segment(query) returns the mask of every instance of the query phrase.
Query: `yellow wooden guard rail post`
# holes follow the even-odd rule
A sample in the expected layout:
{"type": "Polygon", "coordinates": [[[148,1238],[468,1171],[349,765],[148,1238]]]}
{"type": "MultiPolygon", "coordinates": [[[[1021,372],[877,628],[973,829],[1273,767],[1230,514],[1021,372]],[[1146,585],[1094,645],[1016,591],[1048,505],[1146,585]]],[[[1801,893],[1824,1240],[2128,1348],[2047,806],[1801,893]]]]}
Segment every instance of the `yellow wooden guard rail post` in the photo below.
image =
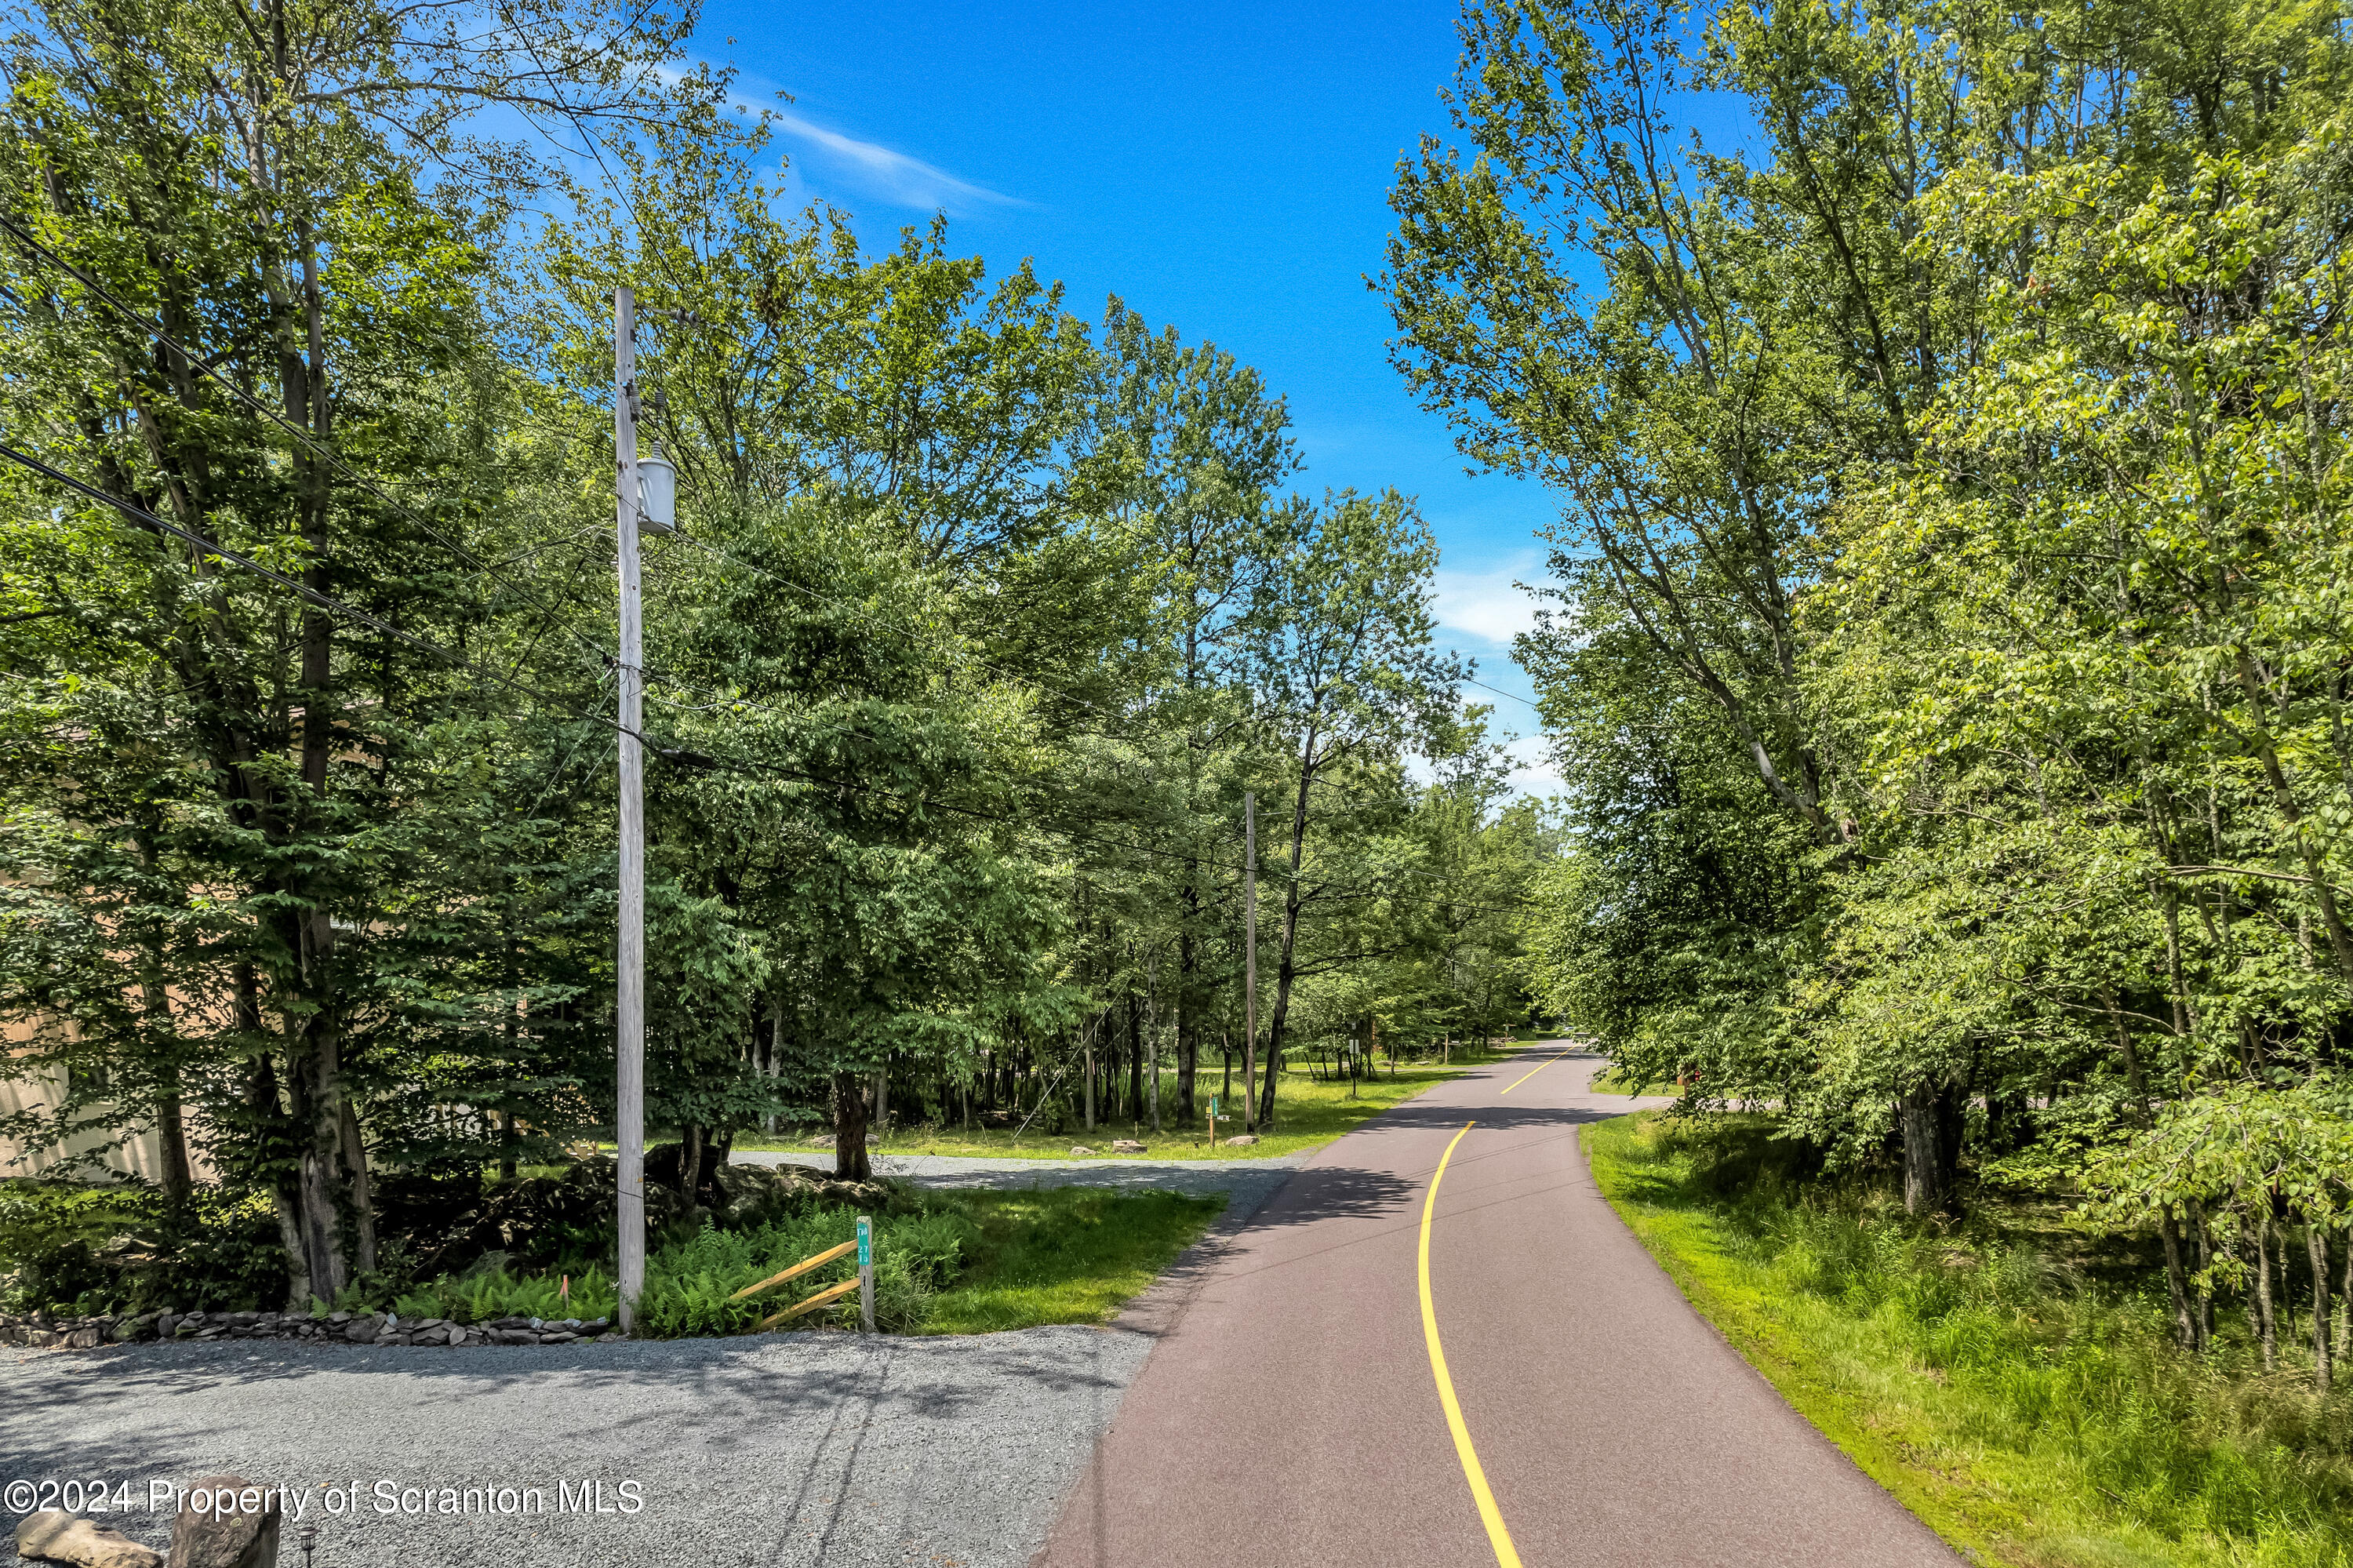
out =
{"type": "Polygon", "coordinates": [[[764,1331],[782,1322],[838,1300],[860,1287],[861,1280],[854,1277],[815,1294],[792,1307],[763,1319],[755,1328],[754,1332],[764,1331]]]}
{"type": "Polygon", "coordinates": [[[764,1280],[741,1289],[730,1298],[730,1301],[744,1299],[805,1274],[857,1249],[859,1244],[854,1240],[840,1245],[800,1262],[764,1280]]]}

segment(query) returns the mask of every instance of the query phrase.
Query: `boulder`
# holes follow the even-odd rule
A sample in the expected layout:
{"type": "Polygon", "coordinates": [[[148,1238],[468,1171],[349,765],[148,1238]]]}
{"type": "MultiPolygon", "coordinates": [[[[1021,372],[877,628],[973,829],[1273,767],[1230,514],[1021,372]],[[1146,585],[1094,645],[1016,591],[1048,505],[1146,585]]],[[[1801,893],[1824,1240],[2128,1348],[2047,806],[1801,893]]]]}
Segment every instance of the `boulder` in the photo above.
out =
{"type": "Polygon", "coordinates": [[[1074,1157],[1087,1157],[1095,1155],[1098,1151],[1091,1147],[1081,1145],[1073,1145],[1069,1152],[1074,1157]]]}
{"type": "Polygon", "coordinates": [[[182,1491],[182,1509],[174,1521],[167,1568],[276,1568],[281,1512],[275,1489],[264,1489],[232,1474],[196,1478],[182,1491]],[[245,1512],[237,1505],[248,1501],[267,1502],[258,1512],[245,1512]],[[236,1501],[224,1509],[217,1500],[225,1489],[236,1501]],[[190,1503],[200,1499],[213,1505],[199,1513],[190,1503]]]}
{"type": "Polygon", "coordinates": [[[15,1542],[18,1557],[79,1565],[82,1568],[162,1568],[162,1555],[95,1521],[54,1510],[29,1513],[16,1527],[15,1542]]]}
{"type": "Polygon", "coordinates": [[[1256,1135],[1243,1134],[1222,1140],[1228,1147],[1247,1147],[1256,1145],[1260,1140],[1256,1135]]]}
{"type": "Polygon", "coordinates": [[[1116,1154],[1142,1154],[1148,1151],[1148,1146],[1141,1141],[1131,1139],[1115,1139],[1112,1145],[1112,1151],[1116,1154]]]}

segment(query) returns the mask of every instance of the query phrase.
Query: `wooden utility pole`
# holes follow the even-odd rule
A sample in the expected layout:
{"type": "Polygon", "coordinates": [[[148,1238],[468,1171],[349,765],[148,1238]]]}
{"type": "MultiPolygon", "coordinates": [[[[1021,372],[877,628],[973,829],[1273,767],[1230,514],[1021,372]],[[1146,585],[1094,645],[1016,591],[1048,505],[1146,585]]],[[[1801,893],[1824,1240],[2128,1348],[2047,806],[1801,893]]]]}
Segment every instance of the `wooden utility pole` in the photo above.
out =
{"type": "Polygon", "coordinates": [[[623,285],[615,291],[614,347],[616,366],[617,524],[619,587],[618,710],[619,833],[617,1012],[617,1105],[618,1298],[617,1326],[624,1337],[631,1333],[645,1266],[643,1161],[644,933],[643,759],[641,744],[642,638],[638,523],[639,482],[637,454],[633,291],[623,285]]]}
{"type": "Polygon", "coordinates": [[[1245,1108],[1245,1132],[1255,1133],[1257,1099],[1255,1068],[1257,1003],[1257,932],[1254,793],[1245,792],[1245,895],[1244,900],[1246,1040],[1244,1052],[1245,1108]]]}

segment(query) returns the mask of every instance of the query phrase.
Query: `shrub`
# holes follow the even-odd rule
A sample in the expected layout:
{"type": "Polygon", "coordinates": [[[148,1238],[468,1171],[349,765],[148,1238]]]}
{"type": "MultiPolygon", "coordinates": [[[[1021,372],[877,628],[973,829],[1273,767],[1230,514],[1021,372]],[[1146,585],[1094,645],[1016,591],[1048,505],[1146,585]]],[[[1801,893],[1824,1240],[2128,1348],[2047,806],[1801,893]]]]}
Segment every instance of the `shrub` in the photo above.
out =
{"type": "MultiPolygon", "coordinates": [[[[857,1213],[845,1207],[825,1206],[733,1231],[708,1222],[687,1237],[660,1246],[649,1255],[637,1331],[653,1337],[740,1333],[808,1294],[855,1277],[855,1255],[836,1260],[783,1287],[747,1300],[730,1300],[736,1291],[854,1237],[857,1213]]],[[[442,1317],[468,1322],[513,1316],[610,1318],[618,1301],[615,1282],[601,1263],[571,1275],[568,1308],[561,1297],[561,1271],[517,1275],[493,1268],[470,1278],[447,1277],[397,1297],[392,1308],[402,1317],[442,1317]]],[[[882,1217],[874,1226],[877,1327],[904,1332],[922,1325],[932,1296],[955,1277],[977,1234],[970,1222],[954,1212],[921,1212],[882,1217]]],[[[808,1315],[797,1322],[839,1321],[858,1309],[854,1296],[838,1307],[808,1315]]]]}

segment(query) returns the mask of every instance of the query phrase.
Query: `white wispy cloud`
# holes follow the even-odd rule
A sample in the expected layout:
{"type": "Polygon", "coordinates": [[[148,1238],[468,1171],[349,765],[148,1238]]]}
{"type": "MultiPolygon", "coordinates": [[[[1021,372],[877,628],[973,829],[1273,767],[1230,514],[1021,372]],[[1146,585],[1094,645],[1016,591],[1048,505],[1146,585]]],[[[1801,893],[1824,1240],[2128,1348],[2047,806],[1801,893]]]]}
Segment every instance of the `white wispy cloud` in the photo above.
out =
{"type": "MultiPolygon", "coordinates": [[[[766,118],[773,131],[802,151],[802,179],[807,184],[809,166],[819,170],[844,187],[842,194],[870,197],[888,205],[924,211],[944,209],[952,216],[965,216],[989,207],[1029,207],[1030,203],[959,178],[928,163],[882,144],[838,131],[783,106],[791,94],[776,90],[765,103],[744,90],[733,90],[724,99],[728,108],[748,119],[766,118]]],[[[656,67],[656,75],[674,83],[683,75],[672,67],[656,67]]],[[[738,78],[746,87],[767,88],[774,86],[753,79],[738,78]]]]}
{"type": "Polygon", "coordinates": [[[1515,580],[1526,580],[1536,572],[1531,560],[1484,572],[1457,571],[1440,567],[1434,575],[1432,611],[1442,626],[1498,646],[1508,646],[1514,635],[1534,629],[1536,601],[1529,593],[1514,586],[1515,580]]]}
{"type": "Polygon", "coordinates": [[[770,122],[779,134],[800,148],[805,161],[866,196],[899,207],[926,211],[943,209],[963,216],[981,207],[1030,205],[1021,200],[959,178],[926,162],[878,143],[851,136],[786,110],[769,109],[770,122]]]}

